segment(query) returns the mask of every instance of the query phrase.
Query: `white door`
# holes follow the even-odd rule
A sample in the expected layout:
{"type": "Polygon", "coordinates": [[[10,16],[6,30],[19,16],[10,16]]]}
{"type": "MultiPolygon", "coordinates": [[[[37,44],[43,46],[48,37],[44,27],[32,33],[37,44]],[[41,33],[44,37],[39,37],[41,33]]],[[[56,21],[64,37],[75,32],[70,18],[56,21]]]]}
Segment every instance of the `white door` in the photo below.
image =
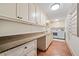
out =
{"type": "Polygon", "coordinates": [[[11,18],[16,18],[16,3],[0,3],[0,16],[3,16],[11,18]]]}
{"type": "Polygon", "coordinates": [[[17,18],[24,21],[28,21],[28,3],[17,3],[17,18]]]}

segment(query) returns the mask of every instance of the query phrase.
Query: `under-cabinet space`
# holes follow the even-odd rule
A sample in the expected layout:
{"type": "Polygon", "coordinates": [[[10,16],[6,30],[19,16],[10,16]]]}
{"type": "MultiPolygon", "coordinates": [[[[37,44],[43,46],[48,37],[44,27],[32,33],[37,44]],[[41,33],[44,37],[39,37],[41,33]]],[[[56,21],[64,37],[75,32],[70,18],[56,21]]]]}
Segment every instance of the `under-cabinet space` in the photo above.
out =
{"type": "Polygon", "coordinates": [[[45,27],[37,25],[35,25],[24,23],[15,22],[3,20],[0,20],[1,24],[0,22],[0,37],[6,36],[10,36],[15,35],[23,34],[34,33],[47,31],[45,29],[45,27]]]}

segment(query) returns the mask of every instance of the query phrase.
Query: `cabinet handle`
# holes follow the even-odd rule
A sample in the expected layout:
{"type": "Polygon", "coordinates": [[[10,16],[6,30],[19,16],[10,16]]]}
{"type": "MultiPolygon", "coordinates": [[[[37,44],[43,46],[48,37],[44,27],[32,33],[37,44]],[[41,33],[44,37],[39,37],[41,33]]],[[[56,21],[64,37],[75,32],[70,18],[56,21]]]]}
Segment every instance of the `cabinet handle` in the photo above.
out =
{"type": "Polygon", "coordinates": [[[27,47],[24,48],[27,49],[27,47]]]}
{"type": "Polygon", "coordinates": [[[23,18],[18,16],[17,18],[21,19],[23,18]]]}

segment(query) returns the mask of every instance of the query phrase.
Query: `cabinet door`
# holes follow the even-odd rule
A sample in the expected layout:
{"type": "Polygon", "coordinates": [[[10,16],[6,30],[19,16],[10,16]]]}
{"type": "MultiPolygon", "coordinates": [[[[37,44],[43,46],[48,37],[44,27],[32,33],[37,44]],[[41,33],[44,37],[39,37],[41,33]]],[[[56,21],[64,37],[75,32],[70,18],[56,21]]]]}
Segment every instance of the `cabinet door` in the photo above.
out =
{"type": "Polygon", "coordinates": [[[47,25],[45,24],[46,22],[46,18],[44,17],[46,17],[42,11],[41,12],[41,25],[47,25]]]}
{"type": "Polygon", "coordinates": [[[46,48],[48,48],[51,43],[53,39],[52,38],[52,33],[48,34],[46,36],[46,48]]]}
{"type": "Polygon", "coordinates": [[[29,9],[29,21],[33,23],[36,23],[35,16],[36,16],[35,11],[35,5],[30,3],[29,5],[28,3],[28,9],[29,7],[28,11],[29,9]]]}
{"type": "Polygon", "coordinates": [[[24,21],[28,21],[28,3],[17,3],[17,18],[24,21]]]}
{"type": "Polygon", "coordinates": [[[25,47],[26,47],[28,48],[24,49],[24,56],[36,56],[37,54],[37,40],[34,40],[30,42],[26,44],[25,43],[25,47]]]}
{"type": "Polygon", "coordinates": [[[40,6],[36,6],[36,20],[37,24],[41,25],[41,11],[39,7],[40,6]]]}
{"type": "Polygon", "coordinates": [[[16,3],[0,3],[0,16],[3,16],[11,18],[16,18],[16,3]]]}

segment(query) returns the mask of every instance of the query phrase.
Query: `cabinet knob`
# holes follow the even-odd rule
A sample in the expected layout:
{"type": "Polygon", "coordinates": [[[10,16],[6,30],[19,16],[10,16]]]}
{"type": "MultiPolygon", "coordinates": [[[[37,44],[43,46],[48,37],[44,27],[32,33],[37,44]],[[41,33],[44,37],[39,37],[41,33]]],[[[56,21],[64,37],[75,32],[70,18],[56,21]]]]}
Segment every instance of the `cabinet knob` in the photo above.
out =
{"type": "Polygon", "coordinates": [[[27,49],[27,47],[24,48],[27,49]]]}
{"type": "Polygon", "coordinates": [[[18,16],[17,18],[21,19],[23,18],[18,16]]]}

